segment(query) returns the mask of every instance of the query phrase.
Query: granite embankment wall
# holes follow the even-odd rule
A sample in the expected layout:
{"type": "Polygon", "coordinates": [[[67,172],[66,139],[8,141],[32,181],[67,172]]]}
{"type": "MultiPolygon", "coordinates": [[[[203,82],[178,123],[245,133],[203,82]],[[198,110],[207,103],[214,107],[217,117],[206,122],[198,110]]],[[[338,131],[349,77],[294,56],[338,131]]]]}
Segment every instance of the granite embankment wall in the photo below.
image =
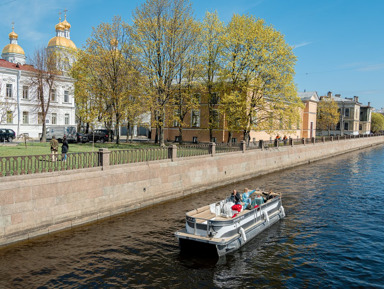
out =
{"type": "Polygon", "coordinates": [[[185,196],[197,192],[290,167],[377,145],[384,144],[384,136],[352,139],[331,142],[282,147],[265,150],[251,150],[244,152],[236,152],[194,157],[121,165],[78,170],[8,177],[0,178],[0,246],[65,229],[122,213],[150,206],[165,201],[185,196]]]}

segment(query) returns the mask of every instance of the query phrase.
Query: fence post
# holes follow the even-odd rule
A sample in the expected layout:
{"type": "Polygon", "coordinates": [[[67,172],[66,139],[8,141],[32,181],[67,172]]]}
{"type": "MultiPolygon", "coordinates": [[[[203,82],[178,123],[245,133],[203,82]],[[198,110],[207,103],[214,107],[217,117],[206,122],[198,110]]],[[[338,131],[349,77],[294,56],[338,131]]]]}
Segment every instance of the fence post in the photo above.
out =
{"type": "Polygon", "coordinates": [[[289,141],[289,145],[293,147],[294,145],[293,137],[292,139],[290,136],[289,141]]]}
{"type": "Polygon", "coordinates": [[[331,143],[332,141],[333,143],[333,139],[334,139],[332,135],[330,138],[331,143]]]}
{"type": "Polygon", "coordinates": [[[171,159],[171,161],[174,161],[175,158],[176,160],[177,156],[177,146],[175,145],[170,145],[168,148],[168,159],[171,159]]]}
{"type": "Polygon", "coordinates": [[[306,143],[306,142],[305,138],[302,138],[302,144],[305,145],[306,143]]]}
{"type": "Polygon", "coordinates": [[[322,136],[322,142],[325,143],[325,136],[322,136]]]}
{"type": "Polygon", "coordinates": [[[311,140],[312,144],[315,144],[315,137],[312,137],[311,140]]]}
{"type": "Polygon", "coordinates": [[[242,140],[240,143],[240,148],[243,153],[245,153],[246,149],[246,141],[242,140]]]}
{"type": "Polygon", "coordinates": [[[215,156],[216,144],[217,143],[211,142],[209,144],[209,153],[212,157],[215,156]]]}
{"type": "Polygon", "coordinates": [[[264,141],[263,140],[259,140],[259,148],[262,150],[264,150],[264,141]]]}
{"type": "Polygon", "coordinates": [[[340,139],[340,136],[338,134],[337,136],[337,141],[341,140],[340,139]]]}
{"type": "Polygon", "coordinates": [[[279,143],[278,139],[275,139],[274,141],[274,145],[275,147],[279,147],[279,143]]]}
{"type": "Polygon", "coordinates": [[[103,170],[110,165],[110,151],[106,148],[100,148],[98,152],[98,158],[99,156],[98,162],[99,166],[101,166],[103,170]]]}

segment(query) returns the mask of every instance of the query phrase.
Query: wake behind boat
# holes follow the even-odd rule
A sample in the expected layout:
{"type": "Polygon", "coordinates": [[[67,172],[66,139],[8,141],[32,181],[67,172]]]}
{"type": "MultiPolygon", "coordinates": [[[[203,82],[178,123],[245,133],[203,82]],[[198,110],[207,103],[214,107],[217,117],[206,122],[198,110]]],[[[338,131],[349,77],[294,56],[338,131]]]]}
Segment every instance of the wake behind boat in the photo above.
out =
{"type": "Polygon", "coordinates": [[[178,240],[180,248],[182,252],[189,252],[199,250],[196,252],[216,252],[219,257],[234,251],[242,246],[279,220],[285,217],[285,213],[282,204],[281,194],[271,192],[267,193],[262,191],[252,191],[248,196],[248,200],[240,206],[235,204],[231,198],[196,209],[186,213],[186,227],[176,232],[175,235],[178,240]]]}

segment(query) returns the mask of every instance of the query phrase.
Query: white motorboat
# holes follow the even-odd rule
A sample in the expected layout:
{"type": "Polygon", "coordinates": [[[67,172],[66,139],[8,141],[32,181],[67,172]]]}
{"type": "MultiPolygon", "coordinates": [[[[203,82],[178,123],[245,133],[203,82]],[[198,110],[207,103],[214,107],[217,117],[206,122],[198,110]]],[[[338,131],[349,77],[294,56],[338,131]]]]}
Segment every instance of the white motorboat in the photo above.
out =
{"type": "Polygon", "coordinates": [[[176,232],[175,235],[179,243],[182,252],[193,252],[197,250],[200,252],[209,252],[216,251],[218,256],[222,256],[231,252],[239,248],[251,240],[263,231],[281,219],[285,217],[285,212],[282,203],[281,194],[271,192],[267,193],[261,191],[257,191],[252,193],[261,196],[266,202],[250,209],[244,209],[239,212],[233,211],[233,203],[228,199],[202,207],[186,213],[186,227],[176,232]]]}

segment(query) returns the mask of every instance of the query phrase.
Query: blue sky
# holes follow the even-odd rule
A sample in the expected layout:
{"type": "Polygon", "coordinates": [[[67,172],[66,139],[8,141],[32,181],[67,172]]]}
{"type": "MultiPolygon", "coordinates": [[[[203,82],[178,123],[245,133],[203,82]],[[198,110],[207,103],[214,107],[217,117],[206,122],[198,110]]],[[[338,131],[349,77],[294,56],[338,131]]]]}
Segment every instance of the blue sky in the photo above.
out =
{"type": "MultiPolygon", "coordinates": [[[[222,21],[228,22],[234,13],[253,15],[264,20],[284,35],[288,44],[294,47],[294,53],[298,57],[295,81],[299,91],[317,91],[319,95],[325,95],[329,90],[344,97],[359,96],[359,101],[366,105],[369,101],[377,110],[384,106],[384,18],[382,14],[384,10],[384,0],[222,0],[194,0],[192,5],[196,19],[202,19],[206,11],[217,10],[222,21]]],[[[0,46],[3,47],[9,43],[8,36],[11,30],[11,22],[15,21],[15,31],[19,36],[19,42],[28,56],[32,56],[36,48],[45,47],[50,39],[55,35],[54,25],[58,23],[60,10],[68,9],[67,20],[71,25],[71,38],[78,47],[83,47],[87,38],[91,36],[92,28],[103,22],[110,22],[114,15],[120,15],[127,22],[131,23],[133,10],[144,1],[137,0],[6,0],[0,0],[0,46]]]]}

